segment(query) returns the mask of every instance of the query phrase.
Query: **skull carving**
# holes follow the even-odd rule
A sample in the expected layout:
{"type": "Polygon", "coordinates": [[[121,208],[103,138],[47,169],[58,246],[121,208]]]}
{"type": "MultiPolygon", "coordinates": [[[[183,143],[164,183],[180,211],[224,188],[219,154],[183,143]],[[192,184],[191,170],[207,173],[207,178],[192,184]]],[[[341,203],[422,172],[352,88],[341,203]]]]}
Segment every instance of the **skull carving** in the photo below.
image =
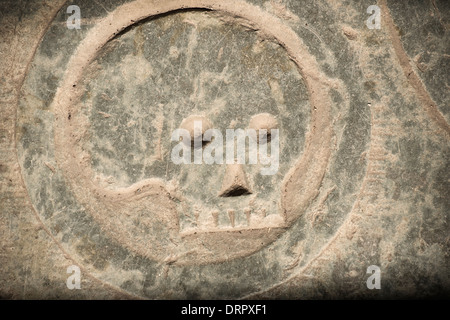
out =
{"type": "MultiPolygon", "coordinates": [[[[314,69],[315,61],[309,57],[292,33],[278,28],[270,38],[247,32],[247,27],[227,16],[230,8],[220,7],[219,12],[180,12],[148,21],[128,30],[101,46],[100,51],[74,57],[71,66],[82,66],[77,73],[67,75],[55,98],[57,121],[55,132],[58,160],[72,186],[74,194],[110,236],[137,253],[156,260],[179,264],[208,263],[246,256],[273,242],[303,211],[316,192],[328,158],[327,153],[331,136],[327,111],[328,88],[318,72],[310,80],[308,74],[301,74],[301,61],[292,53],[307,55],[304,62],[314,69]],[[223,152],[224,163],[173,163],[170,152],[178,142],[170,140],[174,130],[184,129],[193,140],[200,135],[203,141],[200,146],[187,144],[193,154],[210,150],[220,139],[204,139],[208,129],[221,131],[224,151],[229,130],[250,129],[263,134],[245,140],[245,163],[226,163],[227,150],[223,152]],[[260,150],[270,150],[273,143],[279,144],[279,163],[273,175],[260,174],[270,163],[249,163],[250,145],[256,145],[260,150]],[[195,122],[201,123],[201,132],[195,132],[195,122]],[[68,89],[71,93],[65,97],[62,93],[68,89]]],[[[253,19],[250,11],[240,13],[247,22],[253,19]]]]}

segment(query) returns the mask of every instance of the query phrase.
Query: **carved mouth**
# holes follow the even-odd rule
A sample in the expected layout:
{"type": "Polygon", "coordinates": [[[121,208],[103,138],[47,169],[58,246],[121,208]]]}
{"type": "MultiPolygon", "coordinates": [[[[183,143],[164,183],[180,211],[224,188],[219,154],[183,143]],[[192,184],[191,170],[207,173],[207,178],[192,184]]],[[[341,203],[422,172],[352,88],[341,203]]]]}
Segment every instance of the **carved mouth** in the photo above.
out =
{"type": "Polygon", "coordinates": [[[204,216],[198,216],[196,227],[189,227],[179,232],[182,237],[198,234],[217,233],[225,232],[226,233],[234,232],[239,233],[255,230],[268,229],[266,230],[286,228],[286,220],[279,214],[266,215],[264,208],[253,213],[250,208],[246,208],[238,211],[229,208],[226,212],[215,210],[204,216]]]}
{"type": "Polygon", "coordinates": [[[180,232],[181,236],[185,236],[200,233],[205,234],[209,233],[230,232],[238,232],[240,233],[253,230],[280,228],[286,228],[286,222],[283,216],[279,213],[269,213],[268,207],[254,205],[255,198],[258,194],[252,194],[248,184],[238,184],[235,179],[233,184],[229,189],[222,190],[219,195],[224,199],[218,205],[217,209],[213,207],[206,208],[202,207],[197,208],[193,207],[193,214],[189,223],[180,223],[180,232]]]}

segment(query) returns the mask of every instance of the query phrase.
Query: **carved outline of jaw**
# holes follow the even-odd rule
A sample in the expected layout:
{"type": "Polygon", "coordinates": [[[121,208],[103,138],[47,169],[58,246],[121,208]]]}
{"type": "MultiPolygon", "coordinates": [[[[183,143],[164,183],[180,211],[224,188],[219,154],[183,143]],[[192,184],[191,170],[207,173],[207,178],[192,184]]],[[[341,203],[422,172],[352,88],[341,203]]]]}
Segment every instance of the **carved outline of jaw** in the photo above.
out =
{"type": "Polygon", "coordinates": [[[296,33],[280,20],[258,7],[239,0],[226,1],[218,0],[168,0],[163,2],[154,0],[138,0],[121,6],[112,12],[89,31],[70,60],[60,86],[57,91],[51,107],[55,112],[55,155],[58,163],[78,200],[102,227],[108,235],[132,251],[149,258],[164,262],[171,256],[175,264],[203,264],[228,260],[249,255],[255,252],[277,239],[282,232],[301,216],[312,200],[316,197],[330,157],[333,134],[331,116],[331,103],[329,87],[337,87],[337,83],[328,79],[320,72],[318,64],[296,33]],[[85,133],[77,123],[82,120],[75,107],[83,90],[75,85],[80,83],[85,69],[95,58],[102,47],[117,34],[128,26],[148,17],[171,12],[179,9],[206,9],[221,12],[245,20],[253,27],[276,41],[283,46],[297,66],[305,82],[310,95],[311,107],[311,122],[303,155],[286,176],[282,184],[281,210],[285,223],[283,227],[268,230],[256,229],[228,235],[229,232],[198,234],[181,238],[174,203],[164,181],[157,179],[147,179],[126,188],[114,190],[107,190],[97,185],[92,179],[93,173],[89,161],[89,155],[82,150],[79,143],[85,133]],[[139,220],[141,225],[153,229],[156,225],[164,231],[163,239],[132,224],[135,219],[139,220]],[[151,219],[141,213],[144,208],[153,208],[151,219]],[[72,115],[72,121],[67,118],[68,112],[72,115]]]}

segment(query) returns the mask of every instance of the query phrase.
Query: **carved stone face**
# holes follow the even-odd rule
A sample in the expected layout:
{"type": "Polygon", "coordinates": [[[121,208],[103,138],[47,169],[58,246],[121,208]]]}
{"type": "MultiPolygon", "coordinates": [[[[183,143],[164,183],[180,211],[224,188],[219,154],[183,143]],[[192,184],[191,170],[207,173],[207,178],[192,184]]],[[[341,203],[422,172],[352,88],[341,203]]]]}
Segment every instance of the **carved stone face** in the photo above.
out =
{"type": "MultiPolygon", "coordinates": [[[[283,178],[302,152],[310,114],[309,97],[298,68],[290,59],[283,48],[271,41],[265,41],[254,34],[249,34],[242,25],[228,24],[208,12],[185,12],[158,19],[134,28],[110,42],[91,65],[92,70],[99,69],[86,84],[86,93],[83,100],[88,107],[86,111],[92,125],[90,131],[92,144],[90,150],[94,171],[105,180],[111,179],[111,186],[126,186],[149,178],[158,177],[177,186],[176,196],[179,201],[180,232],[207,232],[227,229],[244,231],[250,228],[282,227],[284,222],[279,211],[280,188],[283,178]],[[225,143],[226,129],[279,129],[280,151],[280,166],[275,174],[263,176],[260,172],[263,164],[248,164],[248,151],[246,165],[211,164],[173,164],[170,153],[174,144],[170,139],[173,130],[181,127],[193,133],[194,120],[201,121],[204,131],[213,128],[221,131],[225,143]]],[[[259,144],[270,152],[271,144],[270,138],[266,146],[259,144]]]]}

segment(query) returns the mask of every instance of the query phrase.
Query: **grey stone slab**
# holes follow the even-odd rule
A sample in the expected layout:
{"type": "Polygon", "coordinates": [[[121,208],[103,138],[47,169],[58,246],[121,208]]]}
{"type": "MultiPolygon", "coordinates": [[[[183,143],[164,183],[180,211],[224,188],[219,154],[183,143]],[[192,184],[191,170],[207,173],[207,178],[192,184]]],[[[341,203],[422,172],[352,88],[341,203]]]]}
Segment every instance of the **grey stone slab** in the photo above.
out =
{"type": "Polygon", "coordinates": [[[44,4],[38,1],[2,2],[1,88],[0,163],[1,297],[6,298],[80,299],[91,298],[203,299],[246,298],[298,299],[435,297],[449,293],[449,149],[447,52],[448,6],[445,2],[412,2],[406,7],[390,1],[380,1],[381,29],[369,29],[366,24],[370,2],[298,1],[118,1],[90,1],[44,4]],[[262,163],[231,167],[227,164],[176,164],[170,154],[178,142],[171,139],[174,129],[183,128],[191,116],[203,116],[205,123],[226,135],[226,129],[249,129],[258,114],[279,132],[280,158],[275,175],[261,175],[262,163]],[[81,29],[67,29],[68,5],[78,5],[81,10],[81,29]],[[66,287],[68,266],[81,267],[81,290],[66,287]],[[381,268],[381,289],[369,290],[367,268],[373,264],[381,268]]]}

